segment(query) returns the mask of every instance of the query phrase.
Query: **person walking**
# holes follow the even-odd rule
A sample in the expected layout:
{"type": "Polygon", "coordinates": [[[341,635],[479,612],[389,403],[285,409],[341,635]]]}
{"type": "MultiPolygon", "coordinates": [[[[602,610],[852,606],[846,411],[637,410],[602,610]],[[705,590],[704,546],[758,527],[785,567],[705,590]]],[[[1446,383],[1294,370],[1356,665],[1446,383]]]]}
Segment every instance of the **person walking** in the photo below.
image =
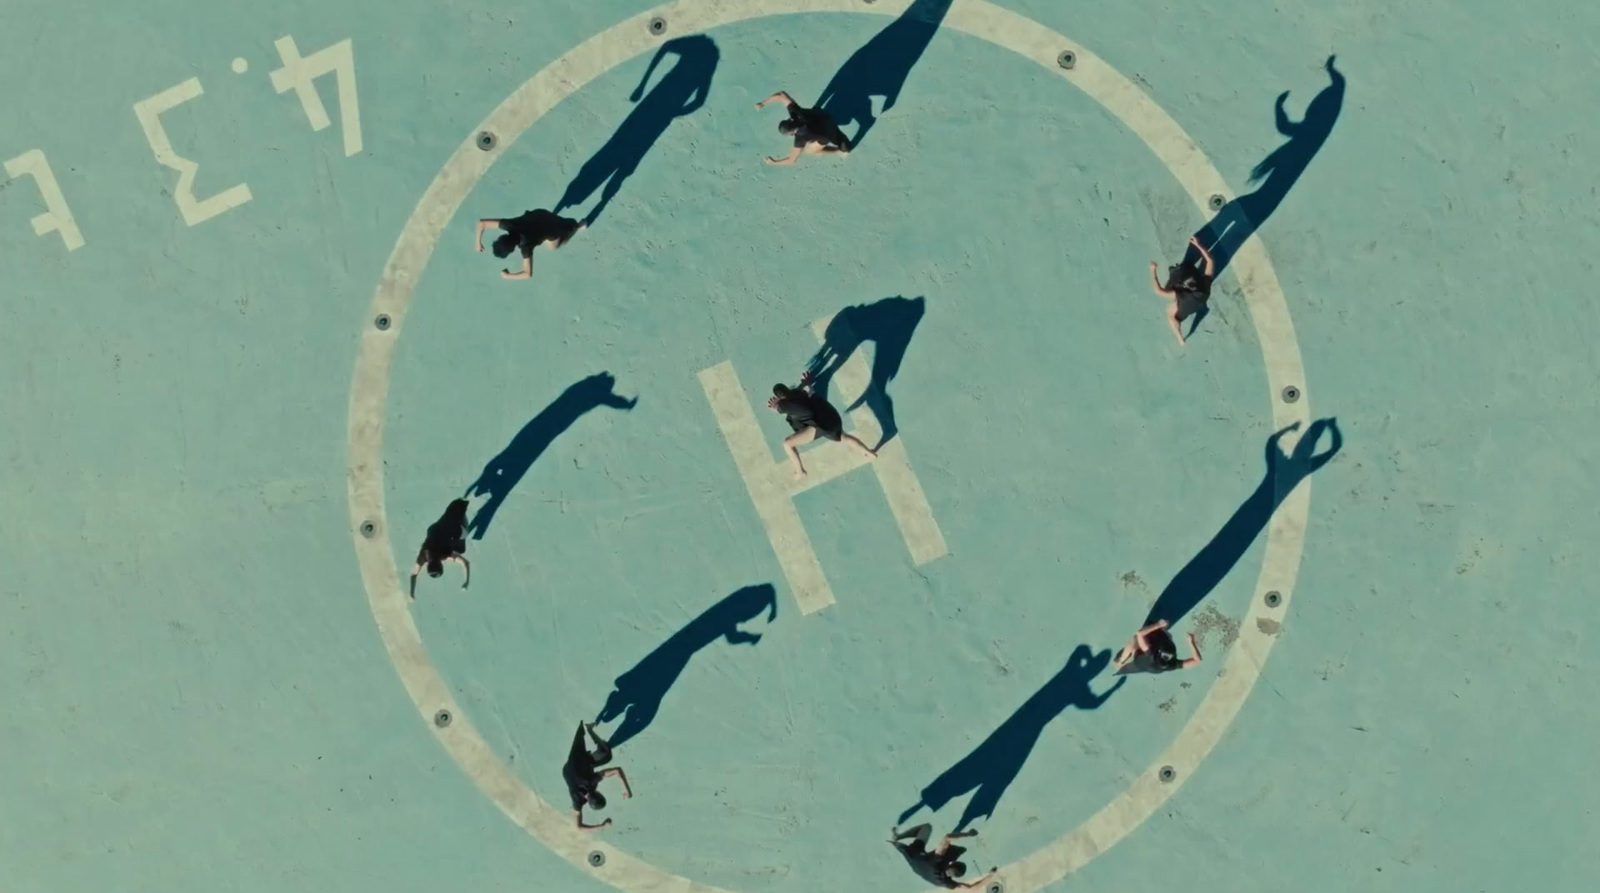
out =
{"type": "Polygon", "coordinates": [[[431,578],[437,578],[443,575],[443,564],[451,562],[459,563],[464,567],[466,576],[462,588],[467,589],[470,582],[470,565],[464,554],[466,546],[465,537],[467,520],[466,513],[470,502],[466,499],[457,499],[451,502],[441,517],[428,528],[423,545],[420,549],[410,576],[410,597],[414,600],[417,577],[425,567],[431,578]]]}
{"type": "Polygon", "coordinates": [[[791,153],[785,158],[767,157],[766,162],[772,165],[792,165],[804,154],[829,154],[848,155],[851,150],[851,143],[828,112],[820,108],[804,109],[786,92],[780,91],[755,104],[758,111],[774,101],[784,102],[789,116],[778,124],[779,132],[794,139],[791,153]]]}
{"type": "Polygon", "coordinates": [[[1215,264],[1212,256],[1196,237],[1191,236],[1189,243],[1198,253],[1203,263],[1203,268],[1187,258],[1169,268],[1168,279],[1164,286],[1158,278],[1158,264],[1153,260],[1150,265],[1152,287],[1155,293],[1170,302],[1166,315],[1170,326],[1180,345],[1186,342],[1181,323],[1190,316],[1203,317],[1207,311],[1207,305],[1214,277],[1215,264]]]}
{"type": "Polygon", "coordinates": [[[532,272],[532,252],[537,247],[547,247],[553,250],[563,246],[575,235],[586,228],[586,224],[571,218],[562,217],[548,210],[537,209],[526,211],[518,217],[501,219],[489,218],[481,219],[477,222],[475,246],[479,253],[484,252],[483,235],[488,228],[495,227],[505,231],[492,242],[492,251],[497,258],[506,258],[515,250],[520,250],[522,257],[522,268],[516,272],[506,268],[501,271],[502,278],[510,280],[530,279],[532,272]]]}
{"type": "Polygon", "coordinates": [[[814,378],[809,371],[802,375],[799,386],[792,388],[781,383],[773,386],[773,395],[768,402],[769,408],[784,415],[794,433],[782,441],[794,467],[794,477],[803,478],[806,472],[797,447],[811,442],[819,436],[829,440],[848,442],[870,460],[876,457],[876,452],[855,436],[843,431],[842,418],[837,409],[816,394],[813,388],[814,378]]]}
{"type": "Polygon", "coordinates": [[[584,823],[583,810],[585,806],[598,811],[606,808],[607,800],[598,790],[601,780],[616,776],[622,783],[625,798],[631,798],[631,788],[624,772],[619,766],[598,770],[611,760],[613,754],[609,743],[595,734],[593,723],[579,723],[567,760],[562,770],[574,811],[575,827],[580,830],[593,831],[610,826],[613,822],[609,817],[597,824],[584,823]],[[586,733],[593,741],[597,749],[590,753],[585,741],[586,733]]]}

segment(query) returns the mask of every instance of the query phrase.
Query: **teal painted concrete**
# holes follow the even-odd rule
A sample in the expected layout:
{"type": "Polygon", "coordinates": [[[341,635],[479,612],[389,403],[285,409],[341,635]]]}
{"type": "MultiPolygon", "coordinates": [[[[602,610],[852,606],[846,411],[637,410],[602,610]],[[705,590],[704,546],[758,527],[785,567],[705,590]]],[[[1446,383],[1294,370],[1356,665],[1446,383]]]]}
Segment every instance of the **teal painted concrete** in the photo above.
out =
{"type": "MultiPolygon", "coordinates": [[[[704,107],[669,126],[593,227],[514,284],[470,247],[472,219],[550,205],[623,117],[649,58],[625,62],[543,117],[486,176],[446,232],[406,320],[387,403],[388,536],[405,562],[431,519],[570,384],[609,371],[633,410],[593,409],[552,441],[471,547],[473,588],[422,579],[413,613],[433,658],[488,741],[543,798],[563,802],[559,767],[573,723],[599,712],[615,680],[695,616],[742,586],[775,585],[778,617],[744,623],[760,643],[713,642],[690,659],[647,728],[618,751],[637,796],[613,800],[604,839],[671,872],[740,891],[916,889],[882,835],[898,815],[1055,675],[1079,645],[1111,650],[1260,483],[1271,419],[1257,338],[1228,275],[1190,345],[1174,346],[1145,280],[1204,220],[1148,149],[1093,102],[1031,63],[970,37],[940,31],[858,152],[780,170],[758,163],[784,143],[752,102],[781,87],[809,100],[885,18],[797,15],[711,30],[719,55],[704,107]],[[815,318],[896,295],[926,301],[891,391],[902,436],[952,554],[914,568],[873,477],[859,471],[797,500],[839,604],[800,616],[695,376],[728,359],[753,397],[806,362],[815,318]]],[[[646,7],[630,0],[490,9],[464,4],[15,3],[2,10],[0,159],[44,150],[87,242],[75,253],[28,227],[43,205],[27,179],[0,186],[0,399],[9,536],[3,537],[0,877],[6,890],[604,890],[504,818],[438,746],[406,697],[376,633],[352,556],[343,467],[350,372],[376,278],[416,200],[459,141],[510,91],[581,40],[646,7]],[[285,33],[306,53],[353,38],[365,150],[353,158],[266,81],[285,33]],[[200,162],[200,195],[248,181],[255,200],[194,228],[182,224],[131,105],[194,75],[206,94],[163,118],[178,150],[200,162]]],[[[1585,641],[1595,626],[1594,336],[1598,127],[1581,112],[1596,75],[1600,11],[1551,1],[1279,8],[1247,0],[1196,6],[1005,1],[1134,76],[1236,186],[1278,144],[1272,102],[1285,89],[1293,116],[1328,82],[1321,61],[1336,52],[1349,89],[1329,139],[1261,230],[1293,313],[1316,417],[1337,417],[1344,448],[1317,474],[1297,595],[1261,682],[1215,753],[1158,815],[1057,889],[1122,890],[1160,875],[1198,890],[1485,890],[1582,885],[1600,873],[1588,743],[1599,726],[1585,641]]],[[[1044,727],[973,847],[982,867],[1023,857],[1086,819],[1146,768],[1198,705],[1255,584],[1259,540],[1181,626],[1200,635],[1208,661],[1189,673],[1131,679],[1095,711],[1070,707],[1044,727]]],[[[931,817],[940,830],[961,818],[964,792],[931,817]]],[[[760,415],[774,448],[784,426],[760,415]]]]}

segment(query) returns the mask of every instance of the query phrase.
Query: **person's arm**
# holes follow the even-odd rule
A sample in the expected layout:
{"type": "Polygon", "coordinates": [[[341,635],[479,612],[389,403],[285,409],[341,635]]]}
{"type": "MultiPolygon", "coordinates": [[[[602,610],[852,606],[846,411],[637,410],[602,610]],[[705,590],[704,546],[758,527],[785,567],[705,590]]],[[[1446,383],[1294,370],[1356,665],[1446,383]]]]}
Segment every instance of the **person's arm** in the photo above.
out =
{"type": "Polygon", "coordinates": [[[514,273],[508,269],[502,269],[502,278],[510,280],[523,280],[531,278],[532,266],[532,257],[531,252],[524,255],[524,262],[520,271],[514,273]]]}
{"type": "Polygon", "coordinates": [[[1187,637],[1190,645],[1194,653],[1193,657],[1186,660],[1181,664],[1181,668],[1186,669],[1195,666],[1202,662],[1202,656],[1195,637],[1193,633],[1189,633],[1187,637]]]}
{"type": "Polygon", "coordinates": [[[610,818],[604,819],[601,823],[595,824],[588,824],[583,821],[582,809],[574,810],[575,827],[581,831],[592,831],[604,828],[610,826],[612,822],[610,818]]]}
{"type": "Polygon", "coordinates": [[[963,883],[957,882],[957,887],[961,889],[974,889],[982,886],[997,874],[999,867],[992,867],[991,870],[980,877],[972,881],[963,883]]]}
{"type": "Polygon", "coordinates": [[[978,833],[975,829],[961,832],[953,832],[944,836],[933,852],[938,855],[942,855],[948,851],[951,845],[954,840],[967,838],[977,836],[978,833]]]}
{"type": "Polygon", "coordinates": [[[453,559],[460,562],[463,566],[465,570],[465,579],[462,588],[467,589],[470,583],[470,564],[464,555],[457,554],[453,559]]]}
{"type": "Polygon", "coordinates": [[[1158,265],[1154,260],[1150,264],[1151,279],[1153,291],[1158,295],[1169,298],[1173,298],[1177,295],[1174,290],[1163,287],[1158,276],[1158,265]]]}
{"type": "Polygon", "coordinates": [[[621,767],[614,767],[604,770],[601,774],[601,778],[613,776],[617,777],[621,782],[623,786],[625,799],[631,799],[631,787],[623,770],[621,767]]]}
{"type": "Polygon", "coordinates": [[[1149,646],[1145,636],[1158,630],[1165,629],[1170,624],[1164,619],[1155,622],[1137,631],[1135,635],[1135,640],[1139,651],[1149,651],[1149,646]]]}
{"type": "Polygon", "coordinates": [[[755,105],[756,109],[762,109],[767,104],[777,101],[781,101],[786,105],[794,103],[794,100],[785,91],[778,91],[755,105]]]}
{"type": "Polygon", "coordinates": [[[766,163],[771,165],[780,166],[793,165],[802,153],[802,148],[798,147],[794,147],[786,158],[781,159],[770,156],[766,157],[766,163]]]}
{"type": "Polygon", "coordinates": [[[1207,278],[1212,278],[1214,275],[1215,266],[1213,258],[1206,248],[1202,245],[1197,236],[1191,236],[1190,243],[1200,254],[1205,263],[1204,274],[1207,278]]]}
{"type": "Polygon", "coordinates": [[[480,253],[484,251],[484,247],[482,243],[483,233],[491,226],[497,227],[501,225],[501,221],[497,219],[480,219],[477,223],[475,237],[476,250],[480,253]]]}
{"type": "Polygon", "coordinates": [[[413,601],[415,597],[415,587],[417,578],[421,570],[421,565],[419,564],[414,566],[410,576],[410,597],[413,601]]]}
{"type": "Polygon", "coordinates": [[[814,395],[815,376],[808,370],[803,372],[799,380],[799,389],[809,394],[814,395]]]}

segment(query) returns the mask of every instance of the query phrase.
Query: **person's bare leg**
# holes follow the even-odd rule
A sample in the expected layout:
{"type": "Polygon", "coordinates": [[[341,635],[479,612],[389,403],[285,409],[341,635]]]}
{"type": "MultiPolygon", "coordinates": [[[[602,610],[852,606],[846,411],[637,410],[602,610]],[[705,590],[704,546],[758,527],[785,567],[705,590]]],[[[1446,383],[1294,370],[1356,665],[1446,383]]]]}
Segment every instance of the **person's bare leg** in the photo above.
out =
{"type": "Polygon", "coordinates": [[[1182,331],[1182,326],[1177,314],[1177,309],[1175,305],[1167,312],[1167,318],[1170,326],[1180,346],[1185,345],[1185,338],[1182,331]]]}
{"type": "Polygon", "coordinates": [[[859,449],[866,458],[871,459],[875,459],[877,455],[875,451],[867,446],[863,441],[851,434],[847,433],[842,433],[841,439],[854,445],[859,449]]]}
{"type": "Polygon", "coordinates": [[[799,479],[805,477],[806,471],[798,452],[798,446],[809,443],[815,439],[817,433],[815,428],[807,428],[790,436],[783,441],[784,449],[790,457],[794,468],[794,478],[799,479]]]}

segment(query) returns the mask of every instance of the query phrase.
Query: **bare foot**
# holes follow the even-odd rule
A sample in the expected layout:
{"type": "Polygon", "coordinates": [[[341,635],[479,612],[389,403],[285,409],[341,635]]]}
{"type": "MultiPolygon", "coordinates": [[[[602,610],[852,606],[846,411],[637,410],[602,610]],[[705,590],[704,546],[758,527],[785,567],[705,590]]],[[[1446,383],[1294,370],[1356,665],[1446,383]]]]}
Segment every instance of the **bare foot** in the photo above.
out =
{"type": "Polygon", "coordinates": [[[806,475],[806,470],[802,467],[797,466],[792,473],[795,480],[802,480],[806,475]]]}

